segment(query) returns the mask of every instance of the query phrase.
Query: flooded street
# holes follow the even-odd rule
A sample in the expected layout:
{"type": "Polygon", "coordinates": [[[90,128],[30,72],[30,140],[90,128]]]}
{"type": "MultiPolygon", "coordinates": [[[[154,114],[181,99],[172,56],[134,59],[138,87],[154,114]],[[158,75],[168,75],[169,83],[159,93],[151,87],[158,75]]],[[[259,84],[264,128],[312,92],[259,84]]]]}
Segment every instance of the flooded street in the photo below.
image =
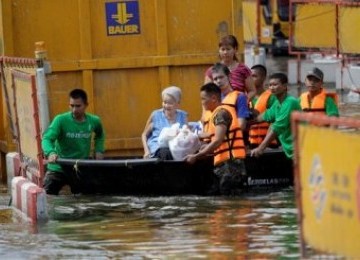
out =
{"type": "Polygon", "coordinates": [[[292,258],[299,258],[299,242],[293,191],[289,189],[271,193],[248,195],[236,198],[216,197],[86,197],[61,196],[49,198],[49,207],[50,221],[35,227],[25,223],[20,224],[21,219],[16,212],[9,209],[1,211],[0,258],[16,259],[79,258],[86,259],[90,258],[105,259],[114,257],[119,258],[138,259],[142,258],[157,259],[218,258],[275,258],[280,256],[292,258]]]}
{"type": "MultiPolygon", "coordinates": [[[[159,259],[300,259],[300,246],[295,195],[292,187],[278,191],[249,194],[239,197],[210,197],[188,196],[164,197],[84,196],[48,196],[49,221],[35,226],[24,221],[19,212],[9,207],[10,196],[6,194],[6,189],[1,185],[0,194],[0,259],[159,259]]],[[[343,102],[340,106],[341,115],[360,118],[360,104],[348,104],[343,102]]],[[[286,58],[269,60],[267,64],[270,73],[277,71],[287,71],[286,58]]],[[[296,86],[292,86],[289,93],[296,94],[296,86]]]]}

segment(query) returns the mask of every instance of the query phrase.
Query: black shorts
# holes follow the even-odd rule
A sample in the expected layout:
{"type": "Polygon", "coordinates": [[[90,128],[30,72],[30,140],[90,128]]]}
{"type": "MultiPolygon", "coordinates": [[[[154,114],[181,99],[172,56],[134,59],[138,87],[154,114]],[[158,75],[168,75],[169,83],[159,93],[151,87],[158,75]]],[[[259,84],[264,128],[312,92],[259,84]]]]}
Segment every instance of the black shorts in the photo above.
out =
{"type": "Polygon", "coordinates": [[[56,195],[58,195],[63,186],[68,185],[70,186],[71,190],[71,192],[75,194],[80,192],[80,185],[79,176],[76,174],[72,172],[68,173],[69,172],[61,172],[47,171],[45,175],[44,184],[43,186],[47,194],[56,195]]]}

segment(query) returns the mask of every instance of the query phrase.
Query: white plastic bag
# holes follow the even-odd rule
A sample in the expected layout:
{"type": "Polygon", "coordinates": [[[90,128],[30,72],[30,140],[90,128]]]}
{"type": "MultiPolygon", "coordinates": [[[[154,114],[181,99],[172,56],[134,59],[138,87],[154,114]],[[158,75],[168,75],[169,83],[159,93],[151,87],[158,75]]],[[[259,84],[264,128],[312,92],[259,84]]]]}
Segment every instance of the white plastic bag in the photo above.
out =
{"type": "Polygon", "coordinates": [[[175,123],[170,127],[164,127],[160,133],[159,137],[158,138],[158,142],[159,148],[164,148],[169,147],[169,141],[174,138],[176,137],[180,130],[180,125],[179,123],[175,123]]]}
{"type": "Polygon", "coordinates": [[[186,155],[195,153],[195,152],[199,150],[201,143],[197,135],[190,130],[187,126],[184,126],[180,131],[177,136],[169,141],[169,148],[174,160],[179,161],[183,160],[186,155]]]}

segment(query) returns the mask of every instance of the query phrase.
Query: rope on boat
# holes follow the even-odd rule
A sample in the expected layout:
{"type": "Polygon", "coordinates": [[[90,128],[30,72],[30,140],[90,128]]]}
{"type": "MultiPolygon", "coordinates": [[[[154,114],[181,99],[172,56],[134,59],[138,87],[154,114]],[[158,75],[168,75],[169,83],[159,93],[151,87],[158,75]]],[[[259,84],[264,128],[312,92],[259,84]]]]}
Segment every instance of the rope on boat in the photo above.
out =
{"type": "Polygon", "coordinates": [[[79,181],[80,180],[80,176],[78,175],[80,172],[78,164],[79,160],[78,158],[75,162],[74,167],[73,165],[73,169],[75,172],[76,177],[79,181]]]}

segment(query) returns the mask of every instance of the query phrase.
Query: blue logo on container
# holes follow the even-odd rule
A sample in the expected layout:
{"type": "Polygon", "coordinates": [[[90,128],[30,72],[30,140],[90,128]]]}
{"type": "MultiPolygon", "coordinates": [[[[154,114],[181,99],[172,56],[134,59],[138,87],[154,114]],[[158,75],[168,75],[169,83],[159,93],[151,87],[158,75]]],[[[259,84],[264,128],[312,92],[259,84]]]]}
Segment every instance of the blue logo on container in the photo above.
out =
{"type": "Polygon", "coordinates": [[[131,1],[127,0],[129,1],[124,1],[105,3],[106,11],[107,31],[107,35],[112,36],[118,35],[139,34],[140,32],[139,7],[138,1],[136,0],[131,1]]]}

